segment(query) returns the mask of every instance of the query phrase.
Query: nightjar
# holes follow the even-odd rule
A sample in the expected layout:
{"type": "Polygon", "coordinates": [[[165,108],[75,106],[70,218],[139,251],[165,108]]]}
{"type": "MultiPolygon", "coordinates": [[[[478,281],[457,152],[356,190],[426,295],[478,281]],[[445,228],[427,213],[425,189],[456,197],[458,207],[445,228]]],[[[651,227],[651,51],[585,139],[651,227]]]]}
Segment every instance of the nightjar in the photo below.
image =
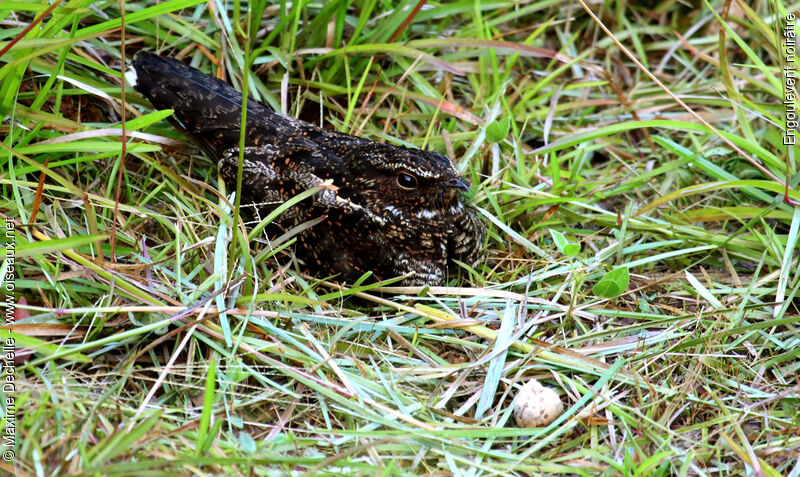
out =
{"type": "MultiPolygon", "coordinates": [[[[325,130],[303,121],[279,114],[248,98],[243,171],[242,204],[252,203],[261,212],[270,211],[291,197],[307,189],[323,185],[319,192],[281,215],[274,223],[282,232],[298,228],[296,254],[311,270],[351,281],[371,270],[380,279],[409,274],[403,284],[440,284],[444,280],[449,260],[455,259],[472,265],[478,261],[486,230],[473,209],[463,202],[461,193],[469,188],[448,158],[437,153],[375,142],[342,133],[325,130]]],[[[174,109],[172,122],[217,161],[220,174],[231,191],[235,189],[238,162],[242,95],[228,84],[176,60],[141,51],[133,59],[133,72],[127,78],[158,109],[174,109]]]]}

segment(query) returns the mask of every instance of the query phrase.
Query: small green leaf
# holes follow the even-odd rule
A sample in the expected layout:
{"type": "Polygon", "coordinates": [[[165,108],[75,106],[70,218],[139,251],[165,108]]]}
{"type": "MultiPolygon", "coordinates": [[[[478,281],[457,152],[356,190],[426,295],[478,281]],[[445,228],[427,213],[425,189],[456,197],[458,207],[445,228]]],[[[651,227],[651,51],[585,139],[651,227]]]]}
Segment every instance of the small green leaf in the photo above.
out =
{"type": "Polygon", "coordinates": [[[242,429],[244,425],[244,421],[241,416],[235,415],[230,415],[227,421],[229,423],[234,427],[238,429],[242,429]]]}
{"type": "Polygon", "coordinates": [[[570,241],[561,233],[555,230],[550,229],[550,233],[559,251],[563,254],[568,257],[573,257],[577,255],[580,250],[580,245],[576,243],[570,241]]]}
{"type": "Polygon", "coordinates": [[[247,454],[253,454],[256,450],[256,444],[252,437],[248,433],[244,432],[240,432],[238,438],[239,436],[239,440],[240,448],[247,454]]]}
{"type": "Polygon", "coordinates": [[[234,383],[238,383],[249,377],[250,373],[246,369],[243,362],[240,358],[236,357],[234,358],[229,358],[227,363],[226,370],[226,375],[229,381],[234,383]]]}
{"type": "Polygon", "coordinates": [[[563,252],[564,247],[568,244],[568,241],[564,235],[556,230],[550,229],[550,233],[558,249],[563,252]]]}
{"type": "Polygon", "coordinates": [[[576,243],[570,242],[564,249],[562,253],[566,256],[569,257],[573,257],[577,255],[579,253],[580,249],[580,245],[576,243]]]}
{"type": "Polygon", "coordinates": [[[596,296],[604,298],[616,298],[626,291],[629,283],[629,271],[627,267],[618,267],[604,275],[593,287],[593,291],[596,296]]]}
{"type": "Polygon", "coordinates": [[[504,140],[508,134],[510,127],[510,117],[507,116],[499,120],[494,121],[487,126],[486,131],[487,137],[491,142],[498,143],[504,140]]]}

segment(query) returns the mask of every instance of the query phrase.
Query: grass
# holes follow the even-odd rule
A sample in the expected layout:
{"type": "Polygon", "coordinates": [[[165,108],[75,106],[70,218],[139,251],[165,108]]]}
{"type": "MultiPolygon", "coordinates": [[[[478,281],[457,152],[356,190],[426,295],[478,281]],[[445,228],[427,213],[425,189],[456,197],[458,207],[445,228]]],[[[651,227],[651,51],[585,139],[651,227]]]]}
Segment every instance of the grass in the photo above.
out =
{"type": "Polygon", "coordinates": [[[17,475],[539,475],[800,475],[800,314],[798,250],[800,179],[794,148],[784,145],[783,18],[797,7],[773,2],[708,2],[695,9],[679,2],[592,2],[593,19],[578,2],[430,2],[413,15],[417,2],[201,2],[193,0],[124,3],[124,21],[118,2],[51,2],[0,3],[0,163],[0,212],[15,225],[3,251],[5,272],[14,274],[16,361],[15,413],[15,458],[0,467],[17,475]],[[370,281],[342,286],[325,277],[310,277],[290,261],[292,238],[267,237],[242,222],[228,205],[213,162],[194,148],[132,89],[122,90],[121,67],[142,47],[178,57],[225,78],[276,110],[376,140],[425,147],[451,155],[473,186],[472,201],[489,227],[484,262],[454,270],[446,287],[405,288],[370,281]],[[516,390],[533,377],[558,390],[567,411],[547,428],[517,429],[511,417],[516,390]],[[597,285],[613,269],[618,280],[597,285]]]}

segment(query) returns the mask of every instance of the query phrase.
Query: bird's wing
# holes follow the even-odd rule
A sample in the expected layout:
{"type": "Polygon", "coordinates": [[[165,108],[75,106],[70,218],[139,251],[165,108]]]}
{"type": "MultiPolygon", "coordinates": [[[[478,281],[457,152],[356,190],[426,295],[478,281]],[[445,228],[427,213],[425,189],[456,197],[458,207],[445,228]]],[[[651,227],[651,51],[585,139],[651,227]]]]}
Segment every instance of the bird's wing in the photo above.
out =
{"type": "MultiPolygon", "coordinates": [[[[309,148],[294,142],[288,142],[281,144],[268,144],[245,148],[242,166],[243,170],[242,195],[247,202],[265,202],[278,204],[303,191],[319,186],[322,190],[314,198],[315,207],[338,209],[346,213],[351,213],[363,210],[359,204],[341,196],[338,192],[340,184],[348,180],[346,169],[337,157],[325,157],[325,152],[315,147],[309,148]]],[[[218,169],[228,185],[235,186],[239,161],[239,148],[233,147],[224,151],[218,162],[218,169]]]]}
{"type": "Polygon", "coordinates": [[[473,267],[478,262],[482,255],[482,249],[486,231],[484,225],[477,216],[474,210],[466,207],[459,204],[459,210],[454,212],[451,223],[452,231],[449,236],[447,247],[447,254],[449,258],[459,260],[473,267]]]}

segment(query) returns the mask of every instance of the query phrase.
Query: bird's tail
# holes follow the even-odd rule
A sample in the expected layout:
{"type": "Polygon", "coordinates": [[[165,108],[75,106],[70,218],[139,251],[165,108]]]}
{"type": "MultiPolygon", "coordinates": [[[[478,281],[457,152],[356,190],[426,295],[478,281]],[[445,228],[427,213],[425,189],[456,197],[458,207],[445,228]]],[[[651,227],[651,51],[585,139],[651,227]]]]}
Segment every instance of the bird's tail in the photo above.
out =
{"type": "MultiPolygon", "coordinates": [[[[241,115],[242,94],[226,83],[172,58],[162,57],[142,50],[133,59],[133,74],[128,76],[128,81],[158,109],[174,109],[173,123],[214,156],[219,158],[224,150],[238,146],[241,115]]],[[[248,137],[251,130],[258,128],[264,133],[272,129],[276,134],[289,126],[281,117],[250,98],[248,102],[248,137]]]]}

